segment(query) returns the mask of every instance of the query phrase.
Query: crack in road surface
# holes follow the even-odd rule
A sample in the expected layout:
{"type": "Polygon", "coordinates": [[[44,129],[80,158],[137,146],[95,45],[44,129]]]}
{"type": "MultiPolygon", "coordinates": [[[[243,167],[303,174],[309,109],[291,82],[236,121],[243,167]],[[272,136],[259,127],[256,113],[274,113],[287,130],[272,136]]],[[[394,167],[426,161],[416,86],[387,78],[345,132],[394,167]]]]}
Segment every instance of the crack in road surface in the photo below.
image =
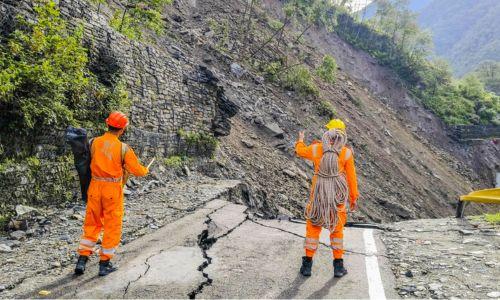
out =
{"type": "Polygon", "coordinates": [[[164,250],[162,249],[157,253],[150,255],[152,256],[147,257],[144,263],[147,267],[147,268],[144,273],[139,275],[136,279],[133,280],[128,282],[126,287],[125,288],[124,293],[122,297],[124,299],[127,294],[129,289],[132,284],[138,281],[150,271],[151,265],[149,264],[149,260],[154,257],[161,254],[164,250]]]}
{"type": "MultiPolygon", "coordinates": [[[[255,224],[265,227],[274,229],[293,235],[302,239],[306,238],[305,237],[301,235],[294,232],[288,231],[284,229],[277,227],[272,226],[263,224],[251,218],[247,218],[249,220],[255,224]]],[[[366,256],[371,256],[374,254],[368,253],[359,252],[352,250],[344,249],[344,252],[361,255],[366,256]]],[[[331,248],[331,246],[325,243],[320,241],[320,245],[321,244],[329,248],[331,248]]],[[[386,255],[380,254],[375,255],[378,256],[387,257],[386,255]]]]}
{"type": "Polygon", "coordinates": [[[205,286],[210,286],[214,280],[204,271],[212,262],[212,258],[208,254],[208,250],[220,239],[227,236],[232,233],[235,229],[239,227],[243,224],[250,219],[247,212],[248,208],[243,212],[246,216],[245,219],[224,233],[216,237],[209,237],[209,231],[208,227],[213,221],[211,215],[215,213],[219,210],[225,207],[230,204],[226,204],[207,215],[207,219],[204,223],[207,225],[207,229],[204,229],[198,236],[198,245],[202,251],[203,257],[206,260],[198,267],[198,271],[200,271],[205,279],[203,282],[198,285],[198,287],[188,294],[189,299],[195,299],[198,294],[200,294],[205,286]]]}

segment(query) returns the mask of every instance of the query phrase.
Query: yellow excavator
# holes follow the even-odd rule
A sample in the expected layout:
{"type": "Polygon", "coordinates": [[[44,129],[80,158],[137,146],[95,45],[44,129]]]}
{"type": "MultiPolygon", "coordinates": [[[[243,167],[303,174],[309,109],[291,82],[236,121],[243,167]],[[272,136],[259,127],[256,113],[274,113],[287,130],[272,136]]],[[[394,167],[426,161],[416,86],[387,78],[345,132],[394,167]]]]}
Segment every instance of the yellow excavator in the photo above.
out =
{"type": "Polygon", "coordinates": [[[466,195],[461,195],[458,204],[456,214],[456,218],[463,218],[464,210],[467,202],[487,203],[494,204],[500,204],[500,188],[496,187],[498,188],[486,189],[482,190],[474,191],[466,195]]]}

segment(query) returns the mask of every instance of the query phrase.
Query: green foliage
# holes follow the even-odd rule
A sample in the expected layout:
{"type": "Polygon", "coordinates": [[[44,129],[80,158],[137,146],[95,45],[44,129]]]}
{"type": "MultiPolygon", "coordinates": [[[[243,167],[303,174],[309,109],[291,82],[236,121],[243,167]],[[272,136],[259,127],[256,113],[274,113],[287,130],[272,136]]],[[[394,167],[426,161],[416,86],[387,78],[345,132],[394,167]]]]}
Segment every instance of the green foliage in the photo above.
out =
{"type": "MultiPolygon", "coordinates": [[[[111,88],[101,85],[88,68],[88,52],[82,45],[83,28],[79,26],[74,30],[69,30],[67,24],[61,17],[55,2],[50,0],[41,0],[36,2],[34,9],[36,19],[32,21],[20,16],[15,30],[0,43],[0,133],[6,138],[27,139],[47,130],[59,130],[69,125],[77,125],[92,123],[101,123],[104,116],[112,108],[123,108],[128,97],[122,84],[111,88]]],[[[0,157],[5,157],[9,149],[3,140],[0,157]]],[[[9,154],[19,156],[19,150],[11,150],[9,154]]],[[[22,143],[28,146],[32,143],[22,143]]]]}
{"type": "Polygon", "coordinates": [[[143,37],[144,31],[143,33],[144,28],[151,30],[157,34],[163,33],[165,25],[161,13],[164,6],[172,4],[173,0],[125,0],[127,1],[122,1],[124,5],[124,9],[115,11],[110,25],[118,31],[131,39],[141,40],[143,37]]]}
{"type": "Polygon", "coordinates": [[[486,89],[500,96],[500,62],[490,61],[485,61],[478,66],[474,73],[478,78],[485,86],[486,89]]]}
{"type": "Polygon", "coordinates": [[[268,20],[268,25],[275,31],[279,30],[280,29],[284,26],[284,23],[278,20],[273,19],[269,21],[268,20]]]}
{"type": "Polygon", "coordinates": [[[10,159],[6,159],[0,162],[0,173],[2,173],[6,171],[8,169],[16,164],[14,160],[10,159]]]}
{"type": "Polygon", "coordinates": [[[320,67],[316,69],[316,74],[322,79],[326,82],[330,83],[334,83],[337,69],[337,65],[335,60],[332,56],[328,55],[325,55],[323,59],[322,63],[320,67]]]}
{"type": "Polygon", "coordinates": [[[500,121],[496,118],[500,112],[498,104],[498,97],[485,91],[478,81],[469,78],[457,82],[452,79],[451,71],[446,63],[441,60],[429,60],[432,44],[429,33],[421,30],[417,27],[416,15],[410,12],[407,6],[407,1],[401,0],[393,1],[379,0],[377,15],[367,24],[357,23],[351,16],[344,14],[338,14],[338,25],[335,30],[343,39],[366,51],[379,60],[380,63],[393,69],[406,83],[411,91],[422,100],[423,104],[450,125],[463,124],[496,124],[500,121]]]}
{"type": "Polygon", "coordinates": [[[50,126],[71,123],[74,119],[74,113],[72,109],[78,103],[84,100],[85,91],[89,84],[89,79],[86,73],[86,68],[88,61],[86,49],[81,46],[81,40],[83,31],[80,26],[72,33],[66,28],[66,24],[61,18],[54,2],[47,1],[40,5],[34,7],[39,21],[33,23],[19,17],[23,29],[17,29],[0,48],[0,104],[2,108],[0,115],[3,120],[9,120],[6,125],[12,130],[18,130],[24,133],[41,125],[50,126]]]}
{"type": "Polygon", "coordinates": [[[500,223],[500,213],[495,213],[497,214],[485,214],[485,216],[484,217],[487,222],[492,224],[495,225],[499,225],[500,223]]]}
{"type": "Polygon", "coordinates": [[[175,169],[178,169],[184,166],[190,162],[191,161],[191,157],[174,155],[169,157],[164,160],[164,163],[167,167],[175,169]]]}
{"type": "Polygon", "coordinates": [[[229,36],[230,30],[229,25],[229,21],[225,19],[226,20],[217,21],[213,19],[209,19],[208,22],[209,27],[214,33],[214,37],[217,39],[216,48],[217,49],[222,52],[228,52],[229,36]]]}
{"type": "Polygon", "coordinates": [[[204,132],[188,132],[181,129],[178,133],[181,138],[186,142],[187,148],[187,152],[194,151],[200,154],[211,155],[215,152],[219,142],[212,134],[204,132]]]}
{"type": "Polygon", "coordinates": [[[321,100],[318,105],[318,111],[321,116],[325,116],[331,119],[335,118],[337,114],[336,110],[332,104],[329,101],[325,100],[321,100]]]}
{"type": "Polygon", "coordinates": [[[287,0],[284,6],[283,11],[287,17],[296,19],[296,21],[310,25],[314,24],[325,27],[329,31],[333,31],[336,24],[335,14],[338,9],[332,1],[326,0],[287,0]]]}
{"type": "Polygon", "coordinates": [[[283,67],[281,62],[279,61],[275,61],[264,65],[262,68],[265,75],[268,79],[274,82],[276,82],[279,80],[279,76],[283,67]]]}
{"type": "Polygon", "coordinates": [[[284,76],[283,81],[283,86],[287,89],[294,90],[298,92],[303,95],[313,95],[317,96],[319,94],[319,90],[313,80],[313,77],[310,72],[309,69],[304,66],[297,66],[290,68],[284,76]]]}

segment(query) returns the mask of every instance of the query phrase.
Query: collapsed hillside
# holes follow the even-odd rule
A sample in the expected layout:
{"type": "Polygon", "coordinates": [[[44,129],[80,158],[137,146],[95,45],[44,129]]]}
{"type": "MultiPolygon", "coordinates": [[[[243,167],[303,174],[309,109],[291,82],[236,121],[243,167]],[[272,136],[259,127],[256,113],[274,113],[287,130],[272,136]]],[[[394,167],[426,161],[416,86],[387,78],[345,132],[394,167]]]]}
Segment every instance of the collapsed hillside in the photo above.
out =
{"type": "MultiPolygon", "coordinates": [[[[249,14],[244,1],[177,1],[164,12],[168,33],[149,42],[131,41],[108,26],[114,4],[98,6],[82,0],[71,0],[58,3],[63,14],[73,25],[83,21],[86,41],[90,44],[91,61],[104,78],[109,75],[109,64],[118,66],[133,100],[131,111],[132,128],[125,139],[144,160],[156,156],[165,158],[182,153],[196,156],[200,154],[189,150],[179,131],[197,132],[219,136],[219,146],[212,159],[204,159],[189,166],[192,170],[214,177],[240,179],[244,182],[247,205],[269,217],[281,214],[300,216],[307,198],[312,170],[310,165],[294,156],[293,146],[298,131],[305,129],[307,142],[319,137],[328,118],[319,109],[321,102],[326,101],[336,109],[336,115],[347,121],[349,142],[354,149],[359,177],[361,199],[360,212],[354,215],[355,219],[378,222],[452,215],[457,196],[479,186],[487,186],[500,160],[498,146],[488,144],[468,147],[459,145],[447,138],[444,125],[412,98],[391,72],[380,66],[366,54],[351,47],[335,35],[318,28],[312,28],[305,34],[305,42],[291,45],[286,54],[290,60],[304,61],[308,69],[317,66],[325,54],[332,53],[341,68],[334,85],[315,79],[320,91],[320,98],[284,89],[261,73],[244,52],[257,53],[253,61],[268,64],[277,59],[276,40],[264,45],[265,40],[273,33],[268,20],[280,17],[281,1],[266,0],[249,14]],[[239,29],[247,16],[252,21],[245,35],[239,29]]],[[[53,170],[54,158],[64,152],[64,146],[52,137],[61,137],[61,132],[50,132],[51,138],[36,140],[42,170],[37,176],[24,180],[22,167],[13,167],[4,172],[0,186],[13,196],[1,207],[7,210],[17,203],[50,204],[47,200],[29,190],[32,184],[51,187],[44,198],[52,197],[55,191],[67,194],[70,161],[60,170],[53,170]]],[[[30,12],[30,1],[1,1],[1,12],[13,15],[21,11],[30,12]]],[[[158,178],[164,178],[167,167],[158,164],[153,171],[158,178]]],[[[296,37],[292,31],[284,34],[282,43],[292,44],[296,37]]],[[[483,208],[477,207],[470,212],[480,212],[483,208]]]]}

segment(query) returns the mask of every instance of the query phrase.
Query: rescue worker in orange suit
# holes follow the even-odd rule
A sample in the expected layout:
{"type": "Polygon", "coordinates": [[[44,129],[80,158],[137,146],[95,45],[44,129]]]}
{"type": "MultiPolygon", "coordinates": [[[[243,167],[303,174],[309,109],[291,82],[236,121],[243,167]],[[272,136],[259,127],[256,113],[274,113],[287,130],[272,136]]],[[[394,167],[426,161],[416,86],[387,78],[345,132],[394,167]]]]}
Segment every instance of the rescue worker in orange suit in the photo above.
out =
{"type": "Polygon", "coordinates": [[[327,131],[323,134],[322,141],[315,141],[309,146],[304,143],[304,132],[300,132],[295,148],[297,155],[313,162],[315,171],[312,181],[312,187],[309,200],[305,209],[306,228],[305,255],[302,259],[302,265],[299,272],[305,276],[310,276],[314,256],[319,244],[319,239],[322,228],[330,230],[330,241],[333,254],[334,277],[341,277],[348,273],[343,262],[343,232],[347,217],[346,205],[350,205],[350,211],[356,210],[358,194],[356,173],[353,150],[346,146],[347,139],[344,121],[335,118],[326,125],[327,131]]]}
{"type": "Polygon", "coordinates": [[[120,242],[124,209],[123,183],[124,173],[128,172],[136,176],[145,176],[149,169],[141,165],[133,150],[127,145],[121,142],[119,138],[124,132],[129,123],[128,119],[122,112],[112,112],[106,120],[108,131],[103,135],[94,139],[91,143],[91,173],[92,177],[88,192],[88,197],[85,220],[83,226],[83,231],[78,250],[79,256],[74,273],[79,275],[84,273],[86,264],[89,257],[93,252],[100,234],[103,231],[100,253],[99,276],[104,276],[118,269],[110,262],[120,242]]]}

